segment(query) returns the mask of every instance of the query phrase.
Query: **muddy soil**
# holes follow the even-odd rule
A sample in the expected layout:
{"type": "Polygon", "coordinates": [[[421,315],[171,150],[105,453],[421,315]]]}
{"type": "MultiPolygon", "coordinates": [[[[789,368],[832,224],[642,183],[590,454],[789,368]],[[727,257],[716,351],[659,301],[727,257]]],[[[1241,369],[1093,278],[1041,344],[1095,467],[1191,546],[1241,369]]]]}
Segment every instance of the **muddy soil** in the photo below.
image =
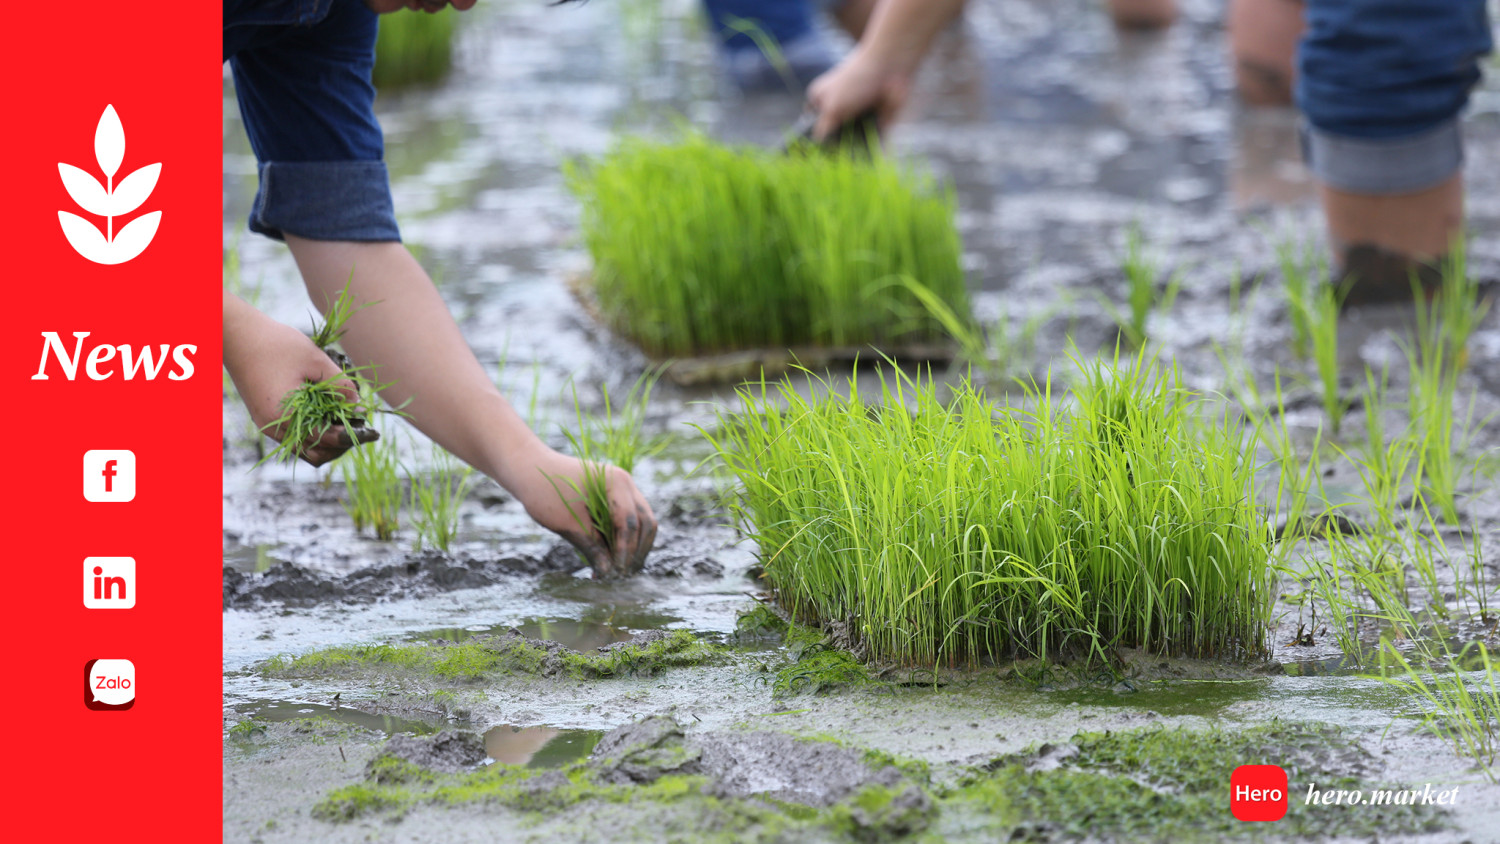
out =
{"type": "MultiPolygon", "coordinates": [[[[413,550],[411,530],[386,543],[356,533],[343,509],[337,471],[262,465],[241,404],[226,395],[224,430],[225,841],[373,841],[618,840],[887,840],[901,836],[990,841],[985,818],[1009,812],[992,797],[959,800],[1017,763],[1023,777],[1071,770],[1087,735],[1145,728],[1244,731],[1285,723],[1336,727],[1343,742],[1273,737],[1265,761],[1292,764],[1324,781],[1459,787],[1458,804],[1436,818],[1353,834],[1357,840],[1492,841],[1500,827],[1500,789],[1437,737],[1418,730],[1416,703],[1357,671],[1288,577],[1267,663],[1241,666],[1140,658],[1106,677],[1039,676],[996,666],[922,682],[884,682],[777,696],[774,677],[793,657],[777,640],[735,640],[736,618],[760,591],[753,547],[733,529],[694,424],[711,425],[729,390],[661,384],[648,411],[648,428],[673,440],[635,474],[664,524],[646,576],[624,583],[595,583],[570,549],[540,531],[498,485],[482,481],[461,507],[459,537],[447,553],[413,550]],[[454,642],[510,630],[584,651],[654,630],[686,630],[729,649],[722,661],[602,680],[512,673],[456,683],[419,676],[268,675],[266,661],[346,645],[454,642]],[[453,734],[451,760],[422,766],[445,778],[513,768],[552,777],[524,786],[555,809],[538,813],[517,800],[412,801],[333,822],[314,813],[337,790],[368,786],[371,760],[453,734]],[[606,762],[651,728],[694,755],[692,770],[645,782],[606,762]],[[563,806],[568,766],[586,766],[600,793],[563,806]],[[686,796],[663,799],[675,776],[693,780],[686,796]],[[871,784],[893,792],[866,807],[871,784]]],[[[1172,311],[1153,317],[1152,339],[1196,389],[1227,390],[1218,345],[1267,385],[1274,367],[1293,374],[1286,421],[1300,443],[1322,424],[1308,366],[1292,357],[1275,247],[1290,237],[1321,237],[1322,223],[1297,148],[1295,114],[1239,107],[1225,58],[1222,2],[1183,0],[1183,19],[1167,33],[1117,33],[1087,0],[972,0],[964,27],[943,35],[891,145],[953,181],[978,316],[1010,326],[1012,371],[1066,373],[1069,340],[1087,353],[1112,348],[1117,333],[1100,296],[1122,302],[1125,233],[1136,224],[1165,271],[1183,270],[1188,280],[1172,311]]],[[[795,96],[738,97],[716,82],[712,54],[683,2],[668,2],[660,31],[634,41],[621,4],[547,5],[518,0],[484,4],[464,20],[457,75],[438,88],[379,98],[402,234],[435,277],[481,360],[537,430],[559,445],[573,414],[569,378],[590,407],[602,382],[622,395],[646,361],[587,317],[565,283],[589,269],[559,162],[606,150],[618,131],[665,131],[678,113],[722,138],[774,144],[801,108],[795,96]]],[[[255,186],[254,164],[226,81],[225,242],[241,256],[240,291],[276,319],[306,325],[307,299],[285,248],[241,232],[255,186]]],[[[1493,288],[1500,275],[1500,87],[1490,74],[1466,118],[1471,270],[1493,288]]],[[[1495,490],[1497,426],[1476,424],[1467,452],[1481,467],[1459,500],[1464,530],[1439,529],[1456,558],[1477,532],[1487,582],[1500,584],[1500,494],[1495,490]]],[[[1345,317],[1340,350],[1351,390],[1365,367],[1391,366],[1393,406],[1403,402],[1408,308],[1368,308],[1345,317]]],[[[1478,423],[1500,410],[1500,309],[1474,335],[1460,392],[1478,423]]],[[[1362,493],[1354,465],[1325,451],[1324,506],[1341,506],[1362,493]]],[[[425,468],[427,442],[397,418],[372,419],[413,470],[425,468]]],[[[1038,821],[1017,813],[1003,834],[1069,841],[1068,810],[1038,821]]],[[[1452,570],[1440,570],[1440,591],[1461,618],[1469,618],[1452,570]]],[[[1363,436],[1363,410],[1353,411],[1340,443],[1363,436]]],[[[1435,630],[1434,635],[1494,639],[1494,629],[1435,630]]],[[[1096,840],[1139,840],[1119,827],[1096,840]]],[[[1168,806],[1183,793],[1157,783],[1168,806]]],[[[1308,541],[1313,566],[1325,551],[1308,541]]]]}

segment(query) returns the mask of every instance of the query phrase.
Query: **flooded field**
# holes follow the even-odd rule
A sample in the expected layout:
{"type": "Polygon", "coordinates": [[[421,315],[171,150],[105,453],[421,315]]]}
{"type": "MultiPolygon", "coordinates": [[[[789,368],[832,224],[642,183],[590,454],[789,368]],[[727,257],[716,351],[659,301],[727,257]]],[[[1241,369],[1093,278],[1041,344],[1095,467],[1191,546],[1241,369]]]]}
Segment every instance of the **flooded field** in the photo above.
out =
{"type": "MultiPolygon", "coordinates": [[[[458,535],[447,551],[415,550],[409,525],[385,542],[354,529],[338,470],[257,463],[264,449],[236,396],[224,398],[224,803],[226,841],[763,840],[1237,840],[1217,772],[1251,761],[1283,765],[1325,788],[1459,788],[1456,802],[1443,808],[1300,806],[1268,838],[1449,842],[1500,840],[1500,786],[1476,760],[1421,725],[1427,702],[1375,676],[1381,642],[1401,639],[1372,619],[1343,623],[1316,599],[1317,573],[1339,558],[1321,528],[1287,557],[1265,660],[1181,660],[1126,653],[1107,671],[1006,663],[932,671],[892,665],[848,672],[837,631],[762,629],[741,620],[766,598],[759,550],[733,527],[710,444],[696,431],[736,402],[732,389],[662,384],[653,392],[645,423],[666,445],[633,471],[662,524],[642,576],[597,582],[570,547],[540,529],[499,485],[481,478],[460,505],[458,535]]],[[[1183,272],[1181,294],[1151,321],[1151,345],[1195,391],[1237,397],[1237,384],[1287,379],[1281,415],[1289,441],[1304,452],[1325,422],[1313,366],[1295,356],[1276,249],[1323,228],[1290,110],[1248,110],[1234,101],[1219,1],[1185,0],[1182,20],[1164,33],[1118,33],[1092,1],[974,0],[963,25],[942,36],[890,146],[952,184],[976,316],[1012,341],[1002,354],[1007,372],[1070,376],[1069,339],[1087,356],[1112,352],[1119,331],[1105,301],[1126,296],[1121,261],[1133,225],[1166,272],[1183,272]]],[[[402,234],[442,291],[479,358],[537,431],[560,448],[579,401],[597,410],[600,384],[623,396],[649,362],[593,320],[568,289],[590,266],[561,163],[606,151],[620,134],[667,132],[681,118],[720,139],[775,145],[802,107],[795,95],[743,97],[725,90],[692,3],[663,2],[659,21],[638,3],[597,2],[555,9],[535,0],[494,0],[462,20],[453,74],[443,85],[381,96],[379,107],[402,234]]],[[[1500,312],[1493,308],[1471,336],[1458,390],[1468,433],[1455,522],[1433,519],[1424,530],[1443,562],[1397,561],[1414,609],[1431,597],[1451,611],[1422,621],[1431,640],[1496,645],[1495,584],[1500,582],[1500,434],[1500,312]]],[[[226,79],[224,229],[240,292],[273,318],[308,328],[311,309],[289,252],[244,230],[256,171],[226,79]]],[[[1500,289],[1500,87],[1491,74],[1466,117],[1470,272],[1491,295],[1500,289]]],[[[1351,395],[1363,389],[1364,370],[1390,367],[1390,395],[1404,396],[1410,307],[1353,311],[1339,323],[1340,372],[1351,395]]],[[[1354,450],[1367,422],[1355,406],[1341,439],[1325,433],[1311,513],[1341,506],[1353,522],[1370,523],[1354,450]]],[[[395,416],[374,421],[414,471],[431,459],[426,439],[395,416]]],[[[1264,453],[1266,479],[1288,469],[1264,453]]]]}

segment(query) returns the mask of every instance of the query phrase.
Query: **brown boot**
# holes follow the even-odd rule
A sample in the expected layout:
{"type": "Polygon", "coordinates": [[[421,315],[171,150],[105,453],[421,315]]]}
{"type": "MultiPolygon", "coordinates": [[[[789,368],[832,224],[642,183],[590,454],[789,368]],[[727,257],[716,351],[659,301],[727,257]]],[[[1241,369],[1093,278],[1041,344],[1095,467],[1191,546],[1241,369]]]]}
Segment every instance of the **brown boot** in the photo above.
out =
{"type": "Polygon", "coordinates": [[[1428,294],[1438,286],[1443,256],[1455,237],[1461,235],[1463,219],[1463,187],[1461,171],[1437,186],[1417,192],[1393,195],[1365,195],[1342,191],[1323,185],[1320,193],[1338,268],[1337,278],[1348,281],[1346,306],[1413,301],[1413,278],[1428,294]]]}
{"type": "Polygon", "coordinates": [[[1109,0],[1108,7],[1115,24],[1124,29],[1148,30],[1165,28],[1173,23],[1177,15],[1176,0],[1109,0]]]}
{"type": "Polygon", "coordinates": [[[1338,257],[1339,270],[1333,282],[1346,291],[1342,304],[1346,308],[1356,308],[1373,305],[1412,303],[1415,296],[1431,297],[1441,286],[1441,258],[1430,261],[1418,261],[1407,255],[1383,249],[1373,244],[1362,243],[1346,247],[1338,257]]]}

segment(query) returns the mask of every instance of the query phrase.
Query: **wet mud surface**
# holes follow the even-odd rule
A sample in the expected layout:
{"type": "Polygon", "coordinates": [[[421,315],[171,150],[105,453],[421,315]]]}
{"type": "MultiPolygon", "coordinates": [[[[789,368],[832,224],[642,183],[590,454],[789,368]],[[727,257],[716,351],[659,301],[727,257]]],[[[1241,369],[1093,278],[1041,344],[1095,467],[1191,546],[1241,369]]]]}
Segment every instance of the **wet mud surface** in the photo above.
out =
{"type": "MultiPolygon", "coordinates": [[[[734,531],[694,424],[711,426],[728,389],[660,385],[646,426],[673,441],[634,473],[663,524],[645,576],[626,582],[594,582],[571,549],[539,530],[495,483],[481,481],[461,507],[458,537],[447,553],[414,550],[409,529],[384,543],[353,530],[337,472],[254,464],[261,453],[239,401],[226,395],[224,427],[225,841],[482,841],[709,840],[1153,840],[1169,833],[1131,828],[1120,818],[1140,814],[1181,840],[1237,838],[1234,828],[1179,824],[1200,783],[1120,755],[1200,770],[1183,744],[1114,745],[1093,736],[1183,729],[1251,734],[1259,744],[1194,740],[1233,763],[1263,761],[1297,769],[1300,782],[1458,786],[1459,802],[1443,813],[1304,817],[1286,839],[1331,839],[1340,822],[1356,841],[1493,841],[1500,826],[1500,789],[1440,739],[1418,730],[1416,704],[1354,666],[1288,577],[1266,664],[1197,663],[1129,655],[1110,673],[1085,676],[1008,666],[776,690],[778,676],[798,659],[779,637],[735,637],[738,616],[756,605],[756,549],[734,531]],[[512,635],[578,653],[682,631],[723,650],[713,661],[599,678],[517,671],[442,677],[418,670],[267,672],[266,665],[344,647],[454,648],[512,635]],[[381,758],[413,765],[380,783],[381,758]]],[[[1301,443],[1322,424],[1309,367],[1293,357],[1275,250],[1287,238],[1321,237],[1322,223],[1297,148],[1295,114],[1238,106],[1224,52],[1223,3],[1182,0],[1183,20],[1166,33],[1117,33],[1094,3],[1072,0],[973,0],[963,29],[944,34],[890,143],[953,182],[978,317],[1010,328],[1012,373],[1053,371],[1065,382],[1069,339],[1088,355],[1112,347],[1118,332],[1099,296],[1122,302],[1125,233],[1136,224],[1164,271],[1183,270],[1188,280],[1172,311],[1152,317],[1152,340],[1197,390],[1228,391],[1219,345],[1265,385],[1275,367],[1292,374],[1285,421],[1301,443]]],[[[617,131],[666,131],[677,113],[721,138],[775,144],[801,108],[795,97],[739,97],[717,84],[710,48],[676,2],[655,37],[631,41],[620,3],[567,6],[516,0],[481,4],[462,29],[458,73],[442,87],[379,99],[402,234],[434,276],[481,360],[538,431],[558,445],[573,415],[569,378],[591,411],[601,383],[622,394],[647,362],[587,317],[566,285],[589,268],[559,164],[571,156],[604,152],[617,131]]],[[[285,248],[241,232],[255,185],[254,163],[226,86],[225,241],[240,256],[242,293],[275,318],[304,327],[309,304],[285,248]]],[[[1494,290],[1500,275],[1500,84],[1484,82],[1466,119],[1471,270],[1494,290]]],[[[1438,538],[1457,557],[1477,533],[1488,582],[1500,583],[1500,495],[1494,486],[1497,426],[1477,424],[1467,452],[1484,466],[1459,496],[1463,534],[1441,526],[1438,538]]],[[[1343,318],[1339,345],[1350,391],[1363,367],[1392,366],[1392,404],[1400,405],[1410,308],[1364,308],[1343,318]]],[[[1500,410],[1500,312],[1492,311],[1473,337],[1460,391],[1481,421],[1500,410]]],[[[1325,453],[1324,502],[1358,529],[1360,477],[1350,460],[1325,453]]],[[[424,470],[427,444],[399,418],[371,420],[397,446],[404,466],[424,470]]],[[[1433,635],[1494,641],[1495,632],[1453,621],[1433,635]]],[[[1453,571],[1442,570],[1438,589],[1461,610],[1453,571]]],[[[1341,443],[1361,437],[1364,410],[1353,410],[1341,443]]],[[[1383,632],[1373,624],[1360,637],[1374,649],[1383,632]]],[[[1218,791],[1204,816],[1226,816],[1218,791]]]]}

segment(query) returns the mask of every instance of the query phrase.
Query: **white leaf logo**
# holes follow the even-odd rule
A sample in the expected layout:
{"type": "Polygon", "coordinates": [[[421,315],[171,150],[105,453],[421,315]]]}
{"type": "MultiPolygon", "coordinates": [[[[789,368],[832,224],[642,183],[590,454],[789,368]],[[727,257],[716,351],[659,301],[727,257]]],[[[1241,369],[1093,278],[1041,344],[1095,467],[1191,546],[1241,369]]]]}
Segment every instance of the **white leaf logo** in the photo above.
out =
{"type": "Polygon", "coordinates": [[[58,211],[59,222],[68,241],[79,254],[92,262],[108,265],[124,263],[138,256],[152,241],[160,224],[161,211],[141,215],[114,232],[114,218],[132,213],[149,198],[159,180],[162,164],[156,163],[141,168],[125,177],[116,185],[113,179],[124,158],[125,140],[123,126],[113,106],[109,105],[102,114],[96,129],[94,141],[96,161],[105,178],[103,185],[89,172],[65,163],[58,163],[59,175],[70,197],[87,213],[106,218],[106,226],[103,232],[93,223],[77,215],[64,211],[58,211]]]}

